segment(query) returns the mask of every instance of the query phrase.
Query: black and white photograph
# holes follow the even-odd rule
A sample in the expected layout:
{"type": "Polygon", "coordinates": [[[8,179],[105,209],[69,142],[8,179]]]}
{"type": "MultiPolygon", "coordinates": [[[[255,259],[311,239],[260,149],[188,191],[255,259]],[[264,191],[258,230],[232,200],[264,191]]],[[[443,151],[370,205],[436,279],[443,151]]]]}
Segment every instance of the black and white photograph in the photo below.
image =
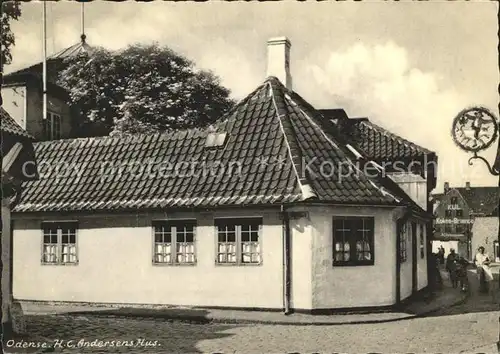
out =
{"type": "Polygon", "coordinates": [[[1,1],[1,151],[2,155],[1,254],[1,352],[12,353],[500,353],[500,199],[499,2],[487,0],[459,1],[143,1],[1,1]]]}

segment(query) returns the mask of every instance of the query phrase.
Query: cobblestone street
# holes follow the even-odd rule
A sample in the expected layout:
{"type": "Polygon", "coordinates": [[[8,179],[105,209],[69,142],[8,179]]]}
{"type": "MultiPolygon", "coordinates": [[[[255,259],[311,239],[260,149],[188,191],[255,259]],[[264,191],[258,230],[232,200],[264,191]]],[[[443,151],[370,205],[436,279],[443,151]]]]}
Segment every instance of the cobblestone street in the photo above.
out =
{"type": "Polygon", "coordinates": [[[87,317],[81,316],[31,316],[27,318],[29,333],[49,339],[48,344],[59,343],[61,347],[54,348],[54,352],[75,353],[85,353],[89,352],[112,353],[124,352],[137,353],[210,353],[219,352],[260,353],[269,352],[273,353],[294,352],[308,353],[317,352],[327,353],[338,352],[354,353],[381,352],[387,353],[426,352],[430,353],[443,352],[447,353],[474,352],[474,348],[494,344],[498,338],[498,311],[455,315],[447,315],[379,324],[328,326],[252,325],[236,325],[171,323],[159,320],[87,317]],[[115,341],[115,346],[97,347],[91,348],[80,345],[84,342],[91,343],[96,340],[101,341],[115,341]]]}
{"type": "MultiPolygon", "coordinates": [[[[50,351],[58,353],[232,353],[305,353],[322,352],[365,353],[369,352],[390,353],[495,353],[499,330],[498,295],[495,300],[490,294],[479,294],[476,274],[472,270],[469,274],[471,293],[467,301],[459,305],[441,310],[429,317],[416,318],[376,324],[328,325],[256,325],[174,322],[161,319],[106,317],[87,315],[26,315],[27,331],[32,338],[45,338],[46,342],[32,340],[34,345],[47,345],[50,351]]],[[[8,353],[12,343],[5,343],[8,353]]],[[[16,340],[17,345],[30,344],[16,340]]],[[[31,353],[43,351],[30,350],[31,353]]]]}

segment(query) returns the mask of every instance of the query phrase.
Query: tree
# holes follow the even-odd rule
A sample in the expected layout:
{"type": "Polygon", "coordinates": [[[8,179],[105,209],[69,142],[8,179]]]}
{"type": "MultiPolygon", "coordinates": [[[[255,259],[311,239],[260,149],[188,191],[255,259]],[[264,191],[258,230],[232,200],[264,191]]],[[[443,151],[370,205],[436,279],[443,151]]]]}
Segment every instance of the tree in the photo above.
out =
{"type": "Polygon", "coordinates": [[[0,19],[1,25],[0,38],[1,52],[0,59],[1,67],[3,70],[3,65],[7,65],[11,63],[12,58],[11,51],[11,47],[15,45],[15,38],[13,33],[10,27],[10,20],[17,20],[21,15],[20,3],[16,1],[2,1],[1,6],[1,14],[0,19]]]}
{"type": "Polygon", "coordinates": [[[66,68],[59,74],[59,84],[70,92],[71,104],[81,123],[79,136],[129,134],[168,131],[186,128],[207,126],[223,115],[234,103],[229,97],[229,90],[221,86],[218,78],[210,72],[197,70],[192,62],[168,48],[153,44],[151,45],[132,45],[122,51],[114,52],[99,48],[66,61],[66,68]]]}

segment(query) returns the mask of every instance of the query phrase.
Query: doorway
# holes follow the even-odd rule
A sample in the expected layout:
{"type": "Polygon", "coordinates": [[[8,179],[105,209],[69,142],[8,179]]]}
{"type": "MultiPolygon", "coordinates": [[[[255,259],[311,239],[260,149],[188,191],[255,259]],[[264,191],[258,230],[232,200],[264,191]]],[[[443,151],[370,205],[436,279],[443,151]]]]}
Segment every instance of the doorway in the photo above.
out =
{"type": "Polygon", "coordinates": [[[418,260],[417,253],[417,225],[414,221],[411,224],[411,234],[412,256],[412,292],[414,293],[418,291],[418,269],[417,265],[418,260]]]}

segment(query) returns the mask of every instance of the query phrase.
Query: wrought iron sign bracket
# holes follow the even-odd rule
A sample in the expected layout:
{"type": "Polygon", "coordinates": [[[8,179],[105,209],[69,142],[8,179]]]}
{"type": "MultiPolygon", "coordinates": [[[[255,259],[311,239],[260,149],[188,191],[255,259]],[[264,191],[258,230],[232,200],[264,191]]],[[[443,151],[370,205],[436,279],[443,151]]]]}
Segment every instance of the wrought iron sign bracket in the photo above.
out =
{"type": "Polygon", "coordinates": [[[490,164],[484,157],[477,155],[477,152],[474,152],[474,156],[470,157],[468,161],[469,165],[473,165],[473,160],[478,159],[484,162],[486,165],[490,173],[495,176],[499,176],[500,175],[500,171],[491,166],[490,164]]]}

